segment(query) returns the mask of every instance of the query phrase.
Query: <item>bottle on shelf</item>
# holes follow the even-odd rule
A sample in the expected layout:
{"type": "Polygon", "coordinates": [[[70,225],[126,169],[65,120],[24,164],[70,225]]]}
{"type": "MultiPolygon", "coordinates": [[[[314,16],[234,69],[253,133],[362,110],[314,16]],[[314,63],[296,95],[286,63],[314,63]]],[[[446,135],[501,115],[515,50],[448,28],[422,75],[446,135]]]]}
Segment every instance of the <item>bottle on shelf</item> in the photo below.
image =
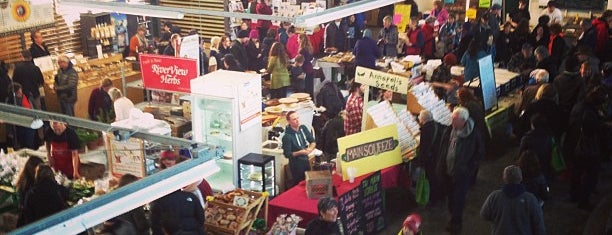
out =
{"type": "Polygon", "coordinates": [[[105,27],[102,23],[100,26],[101,39],[104,38],[106,38],[105,27]]]}
{"type": "Polygon", "coordinates": [[[96,24],[95,35],[95,39],[100,39],[100,37],[101,37],[99,24],[96,24]]]}

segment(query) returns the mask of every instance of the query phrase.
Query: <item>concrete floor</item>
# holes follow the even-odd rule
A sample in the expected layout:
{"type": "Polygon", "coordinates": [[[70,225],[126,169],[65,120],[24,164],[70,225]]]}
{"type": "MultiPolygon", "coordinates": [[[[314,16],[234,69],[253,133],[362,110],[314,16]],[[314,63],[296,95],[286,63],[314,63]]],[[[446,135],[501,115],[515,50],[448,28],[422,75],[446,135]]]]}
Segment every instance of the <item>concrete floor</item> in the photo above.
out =
{"type": "MultiPolygon", "coordinates": [[[[464,221],[462,234],[490,234],[490,223],[480,217],[480,209],[486,198],[491,192],[501,187],[502,183],[501,175],[504,167],[513,163],[518,155],[518,147],[509,147],[502,156],[496,159],[482,162],[476,183],[468,193],[466,207],[464,214],[464,221]]],[[[414,198],[414,193],[404,189],[393,189],[387,191],[387,203],[385,216],[386,228],[378,234],[386,235],[397,234],[405,217],[409,214],[415,212],[420,214],[423,219],[423,234],[450,234],[444,230],[451,218],[446,207],[434,208],[417,207],[414,198]]],[[[590,212],[576,208],[576,204],[570,202],[568,193],[569,183],[558,181],[551,186],[552,199],[544,204],[544,214],[547,234],[562,235],[569,234],[574,235],[582,233],[590,212]]],[[[609,196],[612,191],[612,168],[608,162],[603,168],[598,186],[598,192],[591,196],[591,200],[594,205],[605,196],[609,196]]],[[[601,223],[606,223],[605,219],[601,223]]]]}

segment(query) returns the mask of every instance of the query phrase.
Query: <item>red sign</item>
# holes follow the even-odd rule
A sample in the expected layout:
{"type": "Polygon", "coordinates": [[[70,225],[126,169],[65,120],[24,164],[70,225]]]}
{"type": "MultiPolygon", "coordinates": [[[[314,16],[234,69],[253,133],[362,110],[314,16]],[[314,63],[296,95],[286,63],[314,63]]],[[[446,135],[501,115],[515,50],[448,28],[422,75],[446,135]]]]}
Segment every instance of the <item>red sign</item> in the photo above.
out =
{"type": "Polygon", "coordinates": [[[163,91],[190,93],[190,80],[196,78],[198,75],[198,67],[197,60],[193,59],[156,55],[146,54],[140,54],[140,64],[144,87],[148,89],[165,90],[163,91]]]}

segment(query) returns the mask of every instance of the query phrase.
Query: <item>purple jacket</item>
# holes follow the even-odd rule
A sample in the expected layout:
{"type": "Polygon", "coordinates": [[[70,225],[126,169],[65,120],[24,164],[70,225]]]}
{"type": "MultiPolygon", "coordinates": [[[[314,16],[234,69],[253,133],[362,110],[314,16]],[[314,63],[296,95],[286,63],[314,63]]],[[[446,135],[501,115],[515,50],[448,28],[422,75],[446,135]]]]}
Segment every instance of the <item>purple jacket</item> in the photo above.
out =
{"type": "Polygon", "coordinates": [[[356,61],[356,65],[373,69],[375,69],[375,65],[376,59],[380,57],[381,53],[375,41],[368,37],[363,37],[357,41],[353,52],[355,56],[356,61]]]}

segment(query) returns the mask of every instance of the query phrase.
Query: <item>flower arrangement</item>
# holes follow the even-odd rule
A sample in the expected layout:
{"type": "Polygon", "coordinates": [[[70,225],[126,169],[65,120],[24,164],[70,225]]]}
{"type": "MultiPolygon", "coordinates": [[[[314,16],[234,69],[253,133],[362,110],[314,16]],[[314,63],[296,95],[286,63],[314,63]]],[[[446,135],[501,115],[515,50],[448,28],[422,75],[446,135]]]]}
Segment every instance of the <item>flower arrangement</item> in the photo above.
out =
{"type": "Polygon", "coordinates": [[[18,177],[19,171],[19,164],[16,156],[12,154],[6,154],[2,151],[0,151],[0,185],[9,187],[13,188],[16,183],[18,177]]]}

